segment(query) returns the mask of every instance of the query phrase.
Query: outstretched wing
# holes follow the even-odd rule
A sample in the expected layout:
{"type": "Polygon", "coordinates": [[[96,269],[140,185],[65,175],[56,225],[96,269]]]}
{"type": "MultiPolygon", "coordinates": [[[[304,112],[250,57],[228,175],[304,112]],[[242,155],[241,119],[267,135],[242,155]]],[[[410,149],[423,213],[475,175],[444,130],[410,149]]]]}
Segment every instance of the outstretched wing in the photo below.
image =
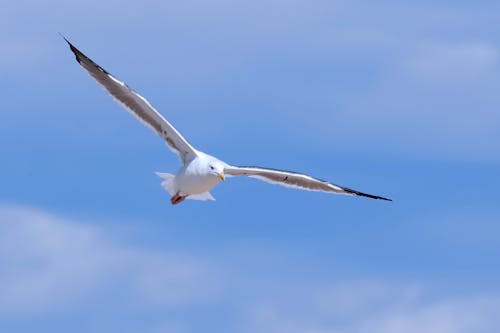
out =
{"type": "Polygon", "coordinates": [[[236,176],[243,175],[260,179],[269,183],[281,185],[287,187],[312,191],[331,192],[341,194],[354,195],[368,197],[368,198],[392,201],[391,199],[386,198],[361,192],[327,182],[304,174],[281,170],[250,166],[241,167],[229,166],[224,171],[225,175],[236,176]]]}
{"type": "Polygon", "coordinates": [[[94,62],[79,50],[64,37],[79,64],[99,83],[105,88],[105,90],[113,96],[115,100],[125,107],[128,111],[149,127],[165,140],[170,149],[177,154],[183,163],[185,163],[196,156],[196,151],[172,125],[143,97],[130,88],[125,83],[120,81],[94,62]]]}

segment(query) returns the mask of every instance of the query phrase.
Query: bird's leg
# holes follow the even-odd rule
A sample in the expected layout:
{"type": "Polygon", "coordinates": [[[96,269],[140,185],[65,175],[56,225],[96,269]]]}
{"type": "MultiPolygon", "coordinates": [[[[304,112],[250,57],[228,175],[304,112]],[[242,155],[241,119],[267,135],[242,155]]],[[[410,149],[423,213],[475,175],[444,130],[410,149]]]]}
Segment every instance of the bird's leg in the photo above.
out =
{"type": "Polygon", "coordinates": [[[186,196],[181,195],[178,191],[171,199],[172,206],[180,203],[185,200],[186,196]]]}

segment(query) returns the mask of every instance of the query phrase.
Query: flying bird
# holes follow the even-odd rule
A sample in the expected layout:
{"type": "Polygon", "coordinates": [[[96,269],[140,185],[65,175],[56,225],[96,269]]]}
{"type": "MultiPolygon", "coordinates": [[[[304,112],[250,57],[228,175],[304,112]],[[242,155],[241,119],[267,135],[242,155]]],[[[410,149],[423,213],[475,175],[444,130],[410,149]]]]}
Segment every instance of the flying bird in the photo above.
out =
{"type": "Polygon", "coordinates": [[[300,173],[254,166],[236,166],[230,165],[219,159],[196,149],[182,136],[180,132],[157,111],[147,100],[94,62],[63,37],[74,54],[78,63],[120,104],[128,111],[164,139],[168,147],[177,154],[180,159],[182,166],[176,174],[156,172],[163,180],[161,184],[171,196],[171,204],[176,205],[187,199],[202,200],[215,200],[209,191],[228,176],[247,176],[287,187],[306,190],[359,196],[382,200],[393,201],[390,199],[365,193],[335,184],[300,173]]]}

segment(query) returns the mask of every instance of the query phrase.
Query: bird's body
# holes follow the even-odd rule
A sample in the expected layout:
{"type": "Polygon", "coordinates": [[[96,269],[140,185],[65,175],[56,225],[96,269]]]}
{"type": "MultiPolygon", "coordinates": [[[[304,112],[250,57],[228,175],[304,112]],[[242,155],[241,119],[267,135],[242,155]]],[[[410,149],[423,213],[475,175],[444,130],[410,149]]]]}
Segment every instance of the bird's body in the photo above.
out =
{"type": "Polygon", "coordinates": [[[212,156],[195,149],[145,98],[135,92],[124,83],[117,79],[86,56],[67,40],[66,40],[80,65],[97,81],[121,104],[131,113],[165,140],[170,149],[176,153],[182,162],[182,166],[177,174],[157,173],[163,179],[162,186],[172,195],[171,204],[178,204],[185,199],[206,200],[215,200],[209,191],[222,181],[228,176],[237,176],[244,175],[260,179],[270,183],[277,184],[288,187],[317,191],[362,196],[374,199],[391,200],[386,198],[361,192],[327,182],[304,174],[281,170],[258,167],[239,167],[230,165],[212,156]]]}
{"type": "Polygon", "coordinates": [[[208,192],[220,182],[223,178],[224,167],[220,161],[214,157],[213,157],[201,152],[197,152],[197,156],[182,167],[174,177],[175,191],[187,196],[200,194],[208,192]],[[221,167],[217,168],[218,165],[222,165],[221,167]],[[211,169],[212,166],[215,169],[211,169]]]}
{"type": "Polygon", "coordinates": [[[199,158],[195,158],[193,161],[186,165],[184,165],[176,175],[175,178],[176,189],[181,193],[187,195],[201,194],[209,191],[219,183],[222,180],[218,177],[206,172],[206,164],[199,158]]]}

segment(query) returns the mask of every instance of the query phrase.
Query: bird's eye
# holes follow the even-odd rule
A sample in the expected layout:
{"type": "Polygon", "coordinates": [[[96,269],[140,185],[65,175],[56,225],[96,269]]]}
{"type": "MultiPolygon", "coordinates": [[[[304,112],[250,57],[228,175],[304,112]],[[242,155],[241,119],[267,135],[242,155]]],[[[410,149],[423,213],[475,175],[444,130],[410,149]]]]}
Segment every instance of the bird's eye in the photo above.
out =
{"type": "Polygon", "coordinates": [[[211,168],[209,169],[214,170],[214,167],[212,166],[209,167],[211,168]]]}

